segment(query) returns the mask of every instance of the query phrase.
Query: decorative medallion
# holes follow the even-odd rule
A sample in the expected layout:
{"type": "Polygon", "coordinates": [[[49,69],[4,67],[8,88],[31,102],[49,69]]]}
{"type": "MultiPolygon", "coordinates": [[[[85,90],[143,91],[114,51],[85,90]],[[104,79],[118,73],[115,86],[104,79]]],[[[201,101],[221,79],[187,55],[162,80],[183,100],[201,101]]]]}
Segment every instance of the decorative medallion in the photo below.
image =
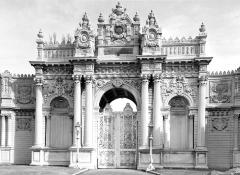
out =
{"type": "Polygon", "coordinates": [[[231,87],[230,83],[226,82],[222,83],[212,82],[210,82],[210,103],[230,103],[231,101],[231,87]]]}
{"type": "Polygon", "coordinates": [[[212,126],[215,130],[219,131],[223,131],[224,130],[228,127],[228,123],[229,119],[224,117],[219,118],[221,117],[215,117],[217,118],[213,118],[212,121],[212,126]]]}
{"type": "Polygon", "coordinates": [[[17,87],[17,93],[16,102],[22,104],[26,104],[33,103],[34,99],[33,101],[32,92],[32,86],[30,85],[26,85],[24,84],[20,85],[20,83],[17,87]]]}

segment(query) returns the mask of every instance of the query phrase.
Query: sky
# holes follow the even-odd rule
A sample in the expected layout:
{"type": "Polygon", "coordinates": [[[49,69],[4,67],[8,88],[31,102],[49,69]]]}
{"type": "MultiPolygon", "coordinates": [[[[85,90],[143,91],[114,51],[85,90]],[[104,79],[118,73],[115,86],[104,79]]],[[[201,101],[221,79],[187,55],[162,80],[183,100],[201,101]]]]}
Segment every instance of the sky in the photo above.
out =
{"type": "MultiPolygon", "coordinates": [[[[36,37],[40,27],[44,34],[45,39],[49,41],[49,36],[56,32],[57,38],[61,39],[63,35],[67,35],[69,33],[73,36],[74,31],[77,27],[84,13],[87,12],[92,26],[96,31],[97,27],[97,19],[101,11],[105,19],[111,14],[111,10],[117,4],[117,0],[0,0],[0,72],[8,70],[14,73],[34,73],[34,69],[29,64],[29,60],[36,60],[37,55],[36,42],[36,37]]],[[[120,0],[121,4],[127,9],[127,13],[131,18],[138,12],[143,27],[144,24],[150,11],[153,10],[158,23],[161,27],[165,38],[186,37],[190,36],[195,37],[199,33],[198,29],[203,21],[206,26],[206,31],[208,35],[206,48],[207,56],[214,57],[208,68],[209,71],[234,70],[240,67],[240,1],[238,0],[144,0],[120,0]]]]}

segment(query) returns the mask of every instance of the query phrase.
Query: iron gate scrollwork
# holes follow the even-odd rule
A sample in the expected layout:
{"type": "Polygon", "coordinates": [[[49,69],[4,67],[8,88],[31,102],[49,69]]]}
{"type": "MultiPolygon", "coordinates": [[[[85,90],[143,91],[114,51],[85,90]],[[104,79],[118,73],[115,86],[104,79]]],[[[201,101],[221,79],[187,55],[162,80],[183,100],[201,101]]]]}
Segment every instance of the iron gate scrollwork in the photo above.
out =
{"type": "Polygon", "coordinates": [[[136,168],[136,160],[137,126],[137,116],[135,111],[134,113],[129,103],[126,105],[123,112],[113,112],[109,104],[105,108],[103,112],[99,115],[98,128],[98,168],[136,168]]]}

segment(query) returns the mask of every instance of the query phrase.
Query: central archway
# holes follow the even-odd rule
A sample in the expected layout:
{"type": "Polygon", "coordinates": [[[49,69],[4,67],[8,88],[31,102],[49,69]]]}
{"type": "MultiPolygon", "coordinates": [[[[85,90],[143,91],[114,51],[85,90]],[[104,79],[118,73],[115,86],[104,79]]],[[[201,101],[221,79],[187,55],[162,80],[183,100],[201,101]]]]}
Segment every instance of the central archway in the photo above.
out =
{"type": "Polygon", "coordinates": [[[126,98],[130,100],[137,105],[137,102],[133,94],[127,90],[123,88],[113,88],[106,91],[102,96],[99,102],[98,128],[98,168],[136,168],[136,164],[137,136],[137,112],[134,112],[132,108],[128,102],[123,111],[119,112],[113,112],[110,103],[115,100],[121,98],[126,98]]]}

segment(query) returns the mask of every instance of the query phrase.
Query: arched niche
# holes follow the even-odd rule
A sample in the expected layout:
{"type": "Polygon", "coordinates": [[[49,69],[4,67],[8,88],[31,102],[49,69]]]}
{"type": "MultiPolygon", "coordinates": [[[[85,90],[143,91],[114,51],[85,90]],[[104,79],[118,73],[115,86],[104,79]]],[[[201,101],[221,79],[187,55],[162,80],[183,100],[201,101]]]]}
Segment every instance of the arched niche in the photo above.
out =
{"type": "Polygon", "coordinates": [[[193,131],[192,122],[190,122],[189,115],[189,102],[185,97],[181,96],[175,96],[170,100],[168,105],[170,106],[170,148],[174,150],[187,150],[191,147],[190,140],[192,140],[193,135],[193,131]]]}
{"type": "Polygon", "coordinates": [[[50,118],[47,122],[47,127],[46,135],[49,136],[45,139],[49,141],[48,145],[49,147],[57,149],[68,149],[71,145],[72,147],[72,119],[69,114],[69,104],[67,99],[61,96],[59,96],[55,98],[50,102],[50,118]]]}

